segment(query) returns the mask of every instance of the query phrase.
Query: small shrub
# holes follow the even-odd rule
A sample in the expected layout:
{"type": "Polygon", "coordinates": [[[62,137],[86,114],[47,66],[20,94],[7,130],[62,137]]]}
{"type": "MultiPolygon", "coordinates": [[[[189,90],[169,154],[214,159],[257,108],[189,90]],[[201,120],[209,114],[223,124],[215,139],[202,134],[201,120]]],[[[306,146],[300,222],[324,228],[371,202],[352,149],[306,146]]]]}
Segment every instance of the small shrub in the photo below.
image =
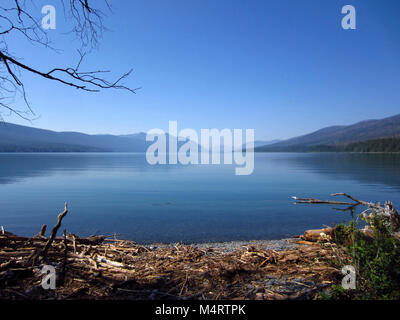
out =
{"type": "MultiPolygon", "coordinates": [[[[357,229],[357,223],[353,221],[336,226],[333,239],[344,255],[350,257],[350,264],[354,266],[356,270],[356,290],[346,290],[342,288],[340,284],[332,286],[330,290],[330,299],[400,299],[400,243],[399,239],[395,237],[387,216],[374,213],[368,216],[368,222],[370,232],[367,233],[357,229]]],[[[338,267],[338,259],[332,262],[338,267]]],[[[360,217],[365,221],[365,217],[360,217]]]]}

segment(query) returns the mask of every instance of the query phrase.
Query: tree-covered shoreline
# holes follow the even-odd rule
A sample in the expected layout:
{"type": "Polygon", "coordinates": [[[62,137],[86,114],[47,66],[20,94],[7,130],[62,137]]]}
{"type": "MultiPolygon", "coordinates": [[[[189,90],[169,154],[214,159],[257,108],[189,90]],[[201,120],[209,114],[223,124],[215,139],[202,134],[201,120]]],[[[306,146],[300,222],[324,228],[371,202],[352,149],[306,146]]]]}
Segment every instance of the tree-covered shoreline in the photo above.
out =
{"type": "Polygon", "coordinates": [[[255,148],[255,152],[343,152],[366,153],[400,153],[400,138],[383,138],[381,139],[376,139],[345,144],[337,145],[316,145],[310,146],[302,145],[279,147],[270,146],[264,149],[263,147],[255,148]]]}

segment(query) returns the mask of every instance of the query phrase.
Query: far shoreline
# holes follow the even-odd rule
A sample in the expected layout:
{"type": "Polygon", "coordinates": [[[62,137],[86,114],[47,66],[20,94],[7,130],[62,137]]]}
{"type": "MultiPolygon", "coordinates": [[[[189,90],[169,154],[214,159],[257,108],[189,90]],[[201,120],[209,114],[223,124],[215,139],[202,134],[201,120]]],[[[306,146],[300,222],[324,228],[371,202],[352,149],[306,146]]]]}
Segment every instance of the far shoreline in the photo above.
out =
{"type": "MultiPolygon", "coordinates": [[[[0,151],[0,154],[145,154],[147,151],[48,151],[50,150],[44,151],[35,150],[37,151],[30,151],[16,150],[14,151],[0,151]]],[[[363,152],[341,151],[262,151],[252,150],[256,154],[271,153],[306,154],[324,154],[328,153],[330,154],[334,153],[343,154],[400,154],[400,151],[392,152],[373,152],[375,151],[367,152],[363,152]]],[[[235,152],[241,152],[239,151],[232,151],[235,152]]],[[[244,149],[242,152],[246,152],[244,149]]]]}

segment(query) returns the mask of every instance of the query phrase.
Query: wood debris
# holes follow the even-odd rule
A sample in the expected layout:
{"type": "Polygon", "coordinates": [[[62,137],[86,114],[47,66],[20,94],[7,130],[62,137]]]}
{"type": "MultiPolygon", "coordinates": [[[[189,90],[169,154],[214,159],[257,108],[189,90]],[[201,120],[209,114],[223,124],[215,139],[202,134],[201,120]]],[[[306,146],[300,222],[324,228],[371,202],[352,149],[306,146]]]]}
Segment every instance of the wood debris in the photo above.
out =
{"type": "Polygon", "coordinates": [[[101,238],[81,239],[68,236],[53,239],[46,255],[47,261],[31,258],[41,251],[47,242],[37,237],[28,238],[2,234],[0,238],[0,298],[7,299],[166,299],[232,299],[236,298],[251,299],[297,299],[308,298],[325,286],[324,281],[332,281],[332,275],[338,271],[328,266],[326,260],[331,253],[329,248],[322,250],[320,246],[299,246],[283,251],[267,250],[254,247],[236,249],[230,252],[210,249],[206,250],[187,245],[181,245],[153,247],[143,246],[130,241],[117,241],[101,238]],[[44,290],[41,285],[43,275],[39,272],[45,263],[51,264],[57,270],[57,286],[55,290],[44,290]]]}
{"type": "Polygon", "coordinates": [[[302,240],[296,245],[297,238],[290,240],[294,246],[280,250],[267,249],[257,244],[226,250],[220,247],[208,248],[178,244],[173,245],[145,246],[134,242],[101,236],[93,236],[86,238],[80,238],[65,231],[62,237],[56,237],[56,233],[68,211],[66,205],[64,211],[58,215],[57,223],[52,230],[50,238],[46,238],[44,225],[38,235],[31,237],[22,237],[3,230],[0,235],[0,299],[169,299],[309,299],[333,282],[341,272],[328,265],[334,251],[332,243],[321,243],[317,245],[309,245],[316,243],[302,240]],[[42,284],[45,274],[40,273],[45,265],[52,265],[56,271],[56,289],[44,289],[42,284]]]}

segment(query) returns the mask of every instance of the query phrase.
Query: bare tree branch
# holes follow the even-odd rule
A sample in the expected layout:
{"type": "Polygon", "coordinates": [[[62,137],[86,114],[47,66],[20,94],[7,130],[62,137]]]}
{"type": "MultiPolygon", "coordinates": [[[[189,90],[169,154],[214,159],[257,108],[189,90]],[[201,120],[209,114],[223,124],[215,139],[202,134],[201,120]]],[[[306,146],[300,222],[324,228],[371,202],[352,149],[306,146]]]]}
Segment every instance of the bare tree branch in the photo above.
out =
{"type": "MultiPolygon", "coordinates": [[[[135,93],[139,88],[133,89],[121,83],[131,75],[132,69],[113,80],[109,80],[103,77],[111,71],[102,69],[85,71],[80,70],[87,53],[83,49],[91,50],[98,47],[99,42],[105,29],[103,22],[104,14],[98,9],[91,5],[89,0],[59,0],[63,7],[66,19],[72,22],[73,26],[71,31],[81,44],[81,49],[78,49],[79,57],[76,67],[49,67],[49,71],[44,71],[34,67],[33,63],[23,63],[21,58],[15,56],[8,47],[9,37],[17,33],[23,36],[28,43],[37,44],[49,49],[57,51],[51,44],[46,31],[42,27],[39,19],[31,12],[32,0],[7,0],[9,6],[0,5],[0,119],[2,119],[3,110],[29,121],[34,114],[28,101],[22,74],[27,72],[42,78],[56,82],[80,90],[91,92],[98,92],[104,89],[120,89],[135,93]],[[26,110],[17,110],[14,106],[17,97],[22,98],[26,110]]],[[[107,0],[103,0],[107,8],[111,9],[110,5],[107,0]]]]}

